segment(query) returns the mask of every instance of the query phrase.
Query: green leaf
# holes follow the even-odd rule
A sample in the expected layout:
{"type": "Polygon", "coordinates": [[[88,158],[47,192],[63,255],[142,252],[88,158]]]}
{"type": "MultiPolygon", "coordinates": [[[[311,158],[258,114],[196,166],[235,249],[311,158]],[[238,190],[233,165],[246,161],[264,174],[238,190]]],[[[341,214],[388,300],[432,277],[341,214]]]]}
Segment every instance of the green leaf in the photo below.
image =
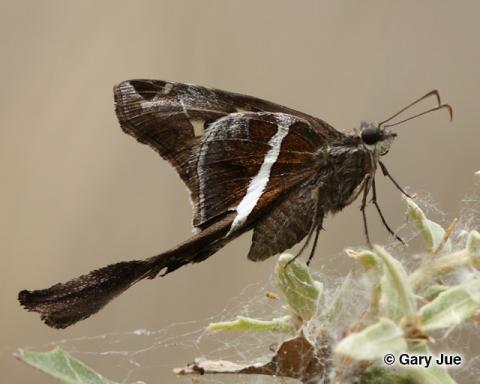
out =
{"type": "Polygon", "coordinates": [[[335,349],[336,354],[344,355],[356,360],[374,360],[382,357],[388,353],[398,353],[407,350],[407,342],[404,336],[403,330],[389,319],[383,318],[376,323],[357,333],[352,333],[339,342],[335,349]]]}
{"type": "Polygon", "coordinates": [[[433,258],[428,263],[424,263],[411,274],[409,278],[411,286],[416,290],[418,290],[425,285],[431,283],[432,280],[437,279],[441,276],[463,268],[472,266],[472,258],[470,254],[466,249],[462,249],[453,253],[443,255],[439,257],[433,258]]]}
{"type": "Polygon", "coordinates": [[[398,321],[404,317],[410,322],[414,322],[416,309],[415,296],[409,282],[407,274],[400,262],[395,259],[382,247],[375,245],[374,249],[377,255],[381,257],[384,263],[384,274],[381,280],[381,287],[380,310],[382,314],[396,321],[398,321]]]}
{"type": "Polygon", "coordinates": [[[349,288],[351,280],[351,272],[345,278],[340,287],[337,291],[334,298],[328,308],[323,312],[322,317],[327,321],[331,321],[335,319],[336,315],[337,315],[342,311],[345,296],[348,292],[348,288],[349,288]]]}
{"type": "Polygon", "coordinates": [[[383,262],[381,258],[376,254],[368,250],[364,250],[359,252],[352,251],[354,250],[347,249],[346,251],[347,255],[353,258],[360,263],[365,270],[379,277],[380,277],[383,272],[383,262]]]}
{"type": "Polygon", "coordinates": [[[474,230],[472,230],[469,234],[467,240],[467,244],[466,248],[472,261],[472,263],[475,267],[480,268],[480,233],[474,230]]]}
{"type": "Polygon", "coordinates": [[[237,316],[236,320],[230,321],[211,323],[207,328],[208,331],[267,331],[285,333],[293,333],[295,329],[292,323],[291,315],[288,315],[283,317],[277,318],[267,321],[241,316],[237,316]]]}
{"type": "Polygon", "coordinates": [[[402,375],[394,371],[390,368],[372,367],[367,369],[360,379],[360,384],[416,384],[415,382],[408,378],[403,377],[402,375]]]}
{"type": "Polygon", "coordinates": [[[346,251],[347,255],[353,258],[358,261],[367,272],[371,281],[372,287],[372,292],[370,310],[373,315],[377,314],[379,310],[381,295],[382,291],[381,286],[381,281],[383,274],[383,261],[378,255],[373,252],[366,250],[360,252],[356,252],[352,250],[348,249],[346,251]]]}
{"type": "MultiPolygon", "coordinates": [[[[446,231],[438,224],[428,219],[424,213],[417,204],[413,202],[413,200],[409,198],[405,198],[408,206],[407,212],[408,216],[412,219],[417,227],[421,232],[426,243],[428,252],[433,252],[441,245],[444,240],[446,231]]],[[[448,239],[442,248],[441,253],[447,253],[451,251],[452,247],[450,239],[448,239]]]]}
{"type": "Polygon", "coordinates": [[[431,301],[435,299],[440,293],[444,292],[450,288],[450,287],[442,285],[433,285],[428,288],[427,289],[423,295],[423,296],[427,301],[431,301]]]}
{"type": "Polygon", "coordinates": [[[480,278],[475,278],[466,283],[450,288],[441,293],[431,302],[422,307],[419,312],[423,330],[427,331],[455,326],[474,315],[480,308],[480,278]]]}
{"type": "Polygon", "coordinates": [[[93,370],[80,361],[58,347],[48,352],[37,352],[20,350],[18,357],[25,362],[34,367],[48,374],[66,384],[115,384],[93,370]]]}
{"type": "MultiPolygon", "coordinates": [[[[448,371],[444,368],[432,363],[428,368],[420,366],[405,368],[401,369],[406,373],[406,376],[412,379],[415,383],[420,384],[454,384],[456,383],[453,379],[448,373],[448,371]]],[[[415,354],[424,356],[427,355],[432,355],[428,348],[425,344],[418,344],[417,346],[413,347],[409,350],[409,354],[415,354]]]]}
{"type": "Polygon", "coordinates": [[[307,321],[314,317],[317,312],[319,302],[323,288],[322,284],[314,280],[306,264],[296,259],[292,261],[294,256],[287,254],[282,254],[279,258],[275,270],[277,278],[277,285],[284,295],[289,305],[294,312],[304,320],[307,321]]]}

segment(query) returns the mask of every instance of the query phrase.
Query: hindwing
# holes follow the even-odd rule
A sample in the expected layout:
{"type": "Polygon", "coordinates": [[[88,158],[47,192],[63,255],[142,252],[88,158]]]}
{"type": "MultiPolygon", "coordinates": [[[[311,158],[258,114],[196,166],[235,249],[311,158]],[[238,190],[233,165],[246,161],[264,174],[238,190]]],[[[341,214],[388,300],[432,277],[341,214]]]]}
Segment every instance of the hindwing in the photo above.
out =
{"type": "Polygon", "coordinates": [[[292,247],[303,239],[314,226],[321,226],[324,214],[319,203],[319,188],[311,180],[307,180],[289,193],[266,214],[261,217],[255,224],[251,247],[248,256],[249,260],[261,261],[286,250],[292,247]]]}

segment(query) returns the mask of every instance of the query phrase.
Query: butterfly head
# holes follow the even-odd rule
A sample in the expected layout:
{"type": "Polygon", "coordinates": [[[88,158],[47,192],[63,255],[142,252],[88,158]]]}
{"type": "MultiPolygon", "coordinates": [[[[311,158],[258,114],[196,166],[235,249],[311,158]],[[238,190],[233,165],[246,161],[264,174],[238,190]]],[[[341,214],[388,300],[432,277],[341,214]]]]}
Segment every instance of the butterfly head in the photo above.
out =
{"type": "Polygon", "coordinates": [[[370,151],[380,156],[387,154],[393,141],[397,135],[397,134],[390,131],[384,128],[381,128],[372,123],[362,122],[360,129],[360,136],[363,143],[366,147],[370,151]]]}
{"type": "Polygon", "coordinates": [[[448,104],[442,104],[438,90],[433,90],[409,104],[388,118],[384,120],[377,125],[370,123],[362,122],[360,129],[360,138],[367,149],[370,150],[375,157],[382,156],[388,152],[393,141],[397,135],[386,128],[396,126],[404,123],[419,117],[441,109],[445,109],[448,110],[451,121],[453,117],[453,108],[448,104]],[[428,97],[435,97],[438,104],[434,107],[415,114],[414,115],[393,123],[391,121],[404,112],[428,97]]]}

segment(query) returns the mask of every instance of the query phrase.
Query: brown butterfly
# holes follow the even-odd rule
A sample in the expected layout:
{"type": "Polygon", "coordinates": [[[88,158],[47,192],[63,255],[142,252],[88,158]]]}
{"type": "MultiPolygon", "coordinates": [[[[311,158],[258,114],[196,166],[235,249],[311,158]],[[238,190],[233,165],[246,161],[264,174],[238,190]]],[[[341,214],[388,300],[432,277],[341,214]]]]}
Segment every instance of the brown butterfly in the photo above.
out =
{"type": "Polygon", "coordinates": [[[252,97],[199,86],[155,80],[132,80],[120,83],[114,89],[117,116],[124,131],[155,150],[174,167],[189,190],[194,209],[193,225],[198,231],[191,239],[165,252],[147,259],[116,263],[46,289],[19,292],[19,300],[27,310],[38,312],[47,325],[57,328],[65,328],[97,312],[111,300],[140,280],[165,275],[187,264],[204,261],[233,239],[250,230],[254,231],[248,258],[254,261],[264,260],[289,248],[306,238],[299,255],[314,238],[309,260],[313,257],[325,214],[338,212],[362,194],[362,211],[366,236],[369,243],[365,212],[368,193],[372,190],[372,201],[388,231],[394,233],[386,223],[376,200],[375,173],[378,167],[401,190],[379,158],[387,153],[396,135],[387,128],[436,110],[447,108],[452,118],[452,108],[447,104],[441,104],[438,92],[433,90],[378,125],[363,123],[358,131],[350,133],[340,132],[322,120],[271,102],[252,97]],[[385,124],[410,107],[429,96],[436,96],[437,106],[393,124],[385,124]]]}

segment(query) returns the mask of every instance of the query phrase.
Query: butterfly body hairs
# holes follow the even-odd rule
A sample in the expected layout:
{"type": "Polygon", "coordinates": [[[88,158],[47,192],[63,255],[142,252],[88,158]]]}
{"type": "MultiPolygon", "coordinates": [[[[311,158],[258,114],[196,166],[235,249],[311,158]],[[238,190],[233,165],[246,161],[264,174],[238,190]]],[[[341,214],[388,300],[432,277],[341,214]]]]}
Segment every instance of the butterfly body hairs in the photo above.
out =
{"type": "Polygon", "coordinates": [[[441,103],[437,90],[430,92],[378,125],[364,123],[357,132],[340,132],[322,120],[280,105],[253,97],[199,86],[155,80],[129,80],[114,86],[116,113],[123,131],[151,147],[172,165],[189,190],[194,212],[193,222],[196,232],[190,239],[163,253],[146,259],[116,263],[46,289],[19,292],[19,300],[27,310],[39,313],[47,325],[56,328],[65,328],[97,312],[111,300],[139,281],[166,275],[185,265],[204,261],[229,242],[248,231],[253,230],[252,244],[248,253],[249,260],[261,261],[286,250],[305,239],[298,256],[313,242],[308,261],[313,257],[324,217],[341,210],[362,195],[361,208],[367,242],[370,243],[365,212],[369,191],[373,194],[372,201],[390,234],[394,234],[386,222],[376,200],[375,173],[378,167],[401,189],[380,160],[388,151],[396,135],[388,128],[426,113],[445,108],[452,114],[451,106],[441,103]],[[437,97],[437,105],[431,109],[394,124],[386,124],[407,109],[430,96],[437,97]]]}

